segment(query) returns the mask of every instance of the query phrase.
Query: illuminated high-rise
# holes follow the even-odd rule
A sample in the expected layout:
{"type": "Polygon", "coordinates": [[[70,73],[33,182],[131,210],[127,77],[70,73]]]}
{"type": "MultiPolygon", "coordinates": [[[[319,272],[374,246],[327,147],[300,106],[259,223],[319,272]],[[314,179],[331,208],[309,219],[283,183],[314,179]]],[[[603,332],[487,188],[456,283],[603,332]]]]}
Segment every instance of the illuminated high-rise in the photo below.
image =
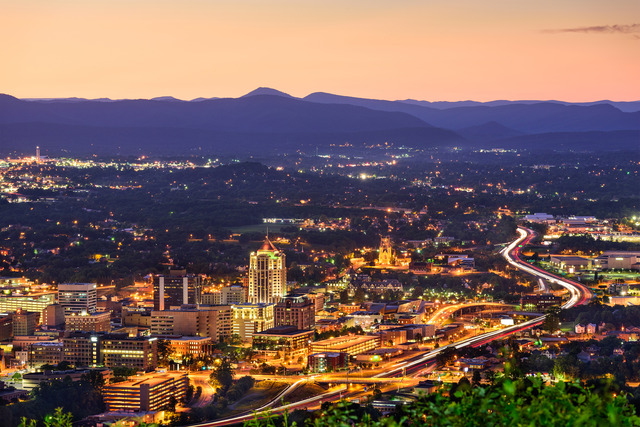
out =
{"type": "Polygon", "coordinates": [[[260,249],[256,252],[251,253],[249,269],[249,278],[248,303],[279,303],[285,293],[286,283],[286,275],[285,254],[276,249],[267,237],[260,249]]]}
{"type": "Polygon", "coordinates": [[[77,314],[88,313],[93,313],[96,311],[97,303],[97,287],[96,283],[62,283],[58,285],[58,296],[60,305],[64,307],[65,315],[73,313],[77,314]]]}

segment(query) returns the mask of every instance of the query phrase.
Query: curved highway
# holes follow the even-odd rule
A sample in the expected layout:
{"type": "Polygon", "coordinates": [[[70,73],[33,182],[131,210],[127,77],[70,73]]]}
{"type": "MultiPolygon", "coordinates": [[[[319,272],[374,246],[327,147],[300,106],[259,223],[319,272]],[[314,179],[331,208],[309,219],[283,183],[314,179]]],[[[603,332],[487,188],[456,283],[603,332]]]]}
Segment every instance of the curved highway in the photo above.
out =
{"type": "Polygon", "coordinates": [[[502,250],[501,253],[506,260],[514,267],[533,275],[537,277],[559,285],[567,289],[570,294],[570,298],[566,303],[562,305],[562,308],[568,308],[588,302],[593,296],[591,290],[580,283],[557,276],[523,261],[520,258],[520,249],[531,241],[535,236],[535,232],[525,227],[518,227],[517,231],[519,235],[517,239],[502,250]]]}

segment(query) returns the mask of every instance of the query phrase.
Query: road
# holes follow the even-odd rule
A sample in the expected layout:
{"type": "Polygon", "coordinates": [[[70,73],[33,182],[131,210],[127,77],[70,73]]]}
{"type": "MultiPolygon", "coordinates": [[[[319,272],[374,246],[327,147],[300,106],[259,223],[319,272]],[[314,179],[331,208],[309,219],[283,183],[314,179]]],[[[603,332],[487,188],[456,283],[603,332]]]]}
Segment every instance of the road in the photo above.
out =
{"type": "Polygon", "coordinates": [[[561,286],[568,290],[570,294],[570,299],[561,307],[566,309],[578,305],[584,304],[594,297],[590,289],[580,283],[552,274],[544,270],[530,264],[520,259],[520,249],[529,243],[537,235],[533,231],[524,227],[518,227],[519,238],[503,249],[501,253],[506,260],[513,266],[536,277],[561,286]]]}
{"type": "Polygon", "coordinates": [[[434,312],[430,319],[425,322],[428,324],[434,324],[439,325],[443,322],[456,311],[465,308],[477,306],[483,306],[499,308],[512,308],[512,306],[499,303],[495,303],[487,302],[481,303],[475,302],[473,303],[462,303],[450,306],[446,306],[441,308],[434,312]]]}
{"type": "MultiPolygon", "coordinates": [[[[428,371],[433,369],[435,358],[447,348],[463,348],[469,346],[476,347],[530,328],[540,324],[544,321],[545,316],[541,316],[522,323],[449,344],[397,364],[393,369],[372,376],[372,378],[382,378],[400,375],[404,377],[409,374],[414,376],[421,371],[428,371]]],[[[522,227],[518,227],[519,237],[501,251],[502,256],[513,266],[537,277],[559,285],[567,289],[570,294],[570,299],[561,307],[565,309],[588,302],[593,296],[592,292],[582,284],[554,275],[525,262],[520,259],[520,248],[528,243],[536,236],[532,230],[522,227]]],[[[358,397],[363,393],[350,394],[347,386],[292,404],[271,408],[273,414],[286,410],[290,411],[295,409],[312,408],[326,401],[334,401],[349,396],[349,398],[358,397]]],[[[218,427],[243,422],[251,419],[256,415],[250,414],[227,419],[208,422],[196,425],[196,427],[218,427]]]]}
{"type": "Polygon", "coordinates": [[[201,394],[197,401],[192,403],[189,407],[203,407],[211,403],[213,399],[214,391],[213,387],[209,383],[209,373],[202,374],[196,373],[190,373],[189,376],[192,385],[197,388],[199,386],[202,390],[201,394]]]}

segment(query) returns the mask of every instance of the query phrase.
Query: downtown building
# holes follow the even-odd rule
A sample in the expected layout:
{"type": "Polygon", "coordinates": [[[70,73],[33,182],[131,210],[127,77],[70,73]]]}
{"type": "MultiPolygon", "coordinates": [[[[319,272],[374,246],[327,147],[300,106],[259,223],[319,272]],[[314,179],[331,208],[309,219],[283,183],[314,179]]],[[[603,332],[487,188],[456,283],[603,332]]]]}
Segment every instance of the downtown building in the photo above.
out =
{"type": "Polygon", "coordinates": [[[102,332],[111,332],[110,312],[96,312],[89,314],[90,313],[77,314],[73,313],[65,316],[65,331],[102,332]]]}
{"type": "Polygon", "coordinates": [[[62,283],[58,285],[58,297],[59,303],[64,309],[65,315],[74,313],[77,314],[88,313],[90,314],[96,312],[97,302],[97,287],[96,283],[62,283]]]}
{"type": "Polygon", "coordinates": [[[21,309],[30,312],[36,312],[42,314],[47,307],[56,303],[57,294],[54,292],[42,292],[40,293],[33,293],[26,295],[14,295],[0,296],[0,312],[15,312],[21,309]]]}
{"type": "Polygon", "coordinates": [[[200,276],[194,275],[187,275],[185,270],[170,270],[169,275],[161,275],[155,276],[153,280],[154,296],[154,310],[166,310],[188,304],[201,304],[201,280],[200,276]]]}
{"type": "Polygon", "coordinates": [[[253,304],[260,303],[266,303],[271,304],[280,302],[285,293],[286,283],[286,273],[285,254],[276,249],[267,237],[261,247],[257,252],[252,252],[250,256],[248,293],[248,302],[253,304]]]}
{"type": "Polygon", "coordinates": [[[303,296],[288,296],[283,298],[280,302],[276,304],[274,312],[275,316],[275,326],[294,326],[300,330],[314,329],[315,323],[315,303],[308,298],[303,296]]]}
{"type": "Polygon", "coordinates": [[[158,411],[167,406],[173,398],[179,400],[185,397],[189,383],[187,372],[167,372],[165,373],[150,373],[140,376],[133,377],[127,381],[104,386],[103,391],[104,401],[108,411],[140,412],[158,411]]]}
{"type": "Polygon", "coordinates": [[[223,306],[194,306],[183,306],[178,309],[170,310],[155,310],[151,312],[151,326],[150,331],[153,336],[185,336],[210,337],[212,341],[219,342],[232,335],[233,331],[233,311],[232,306],[227,305],[223,306]]]}
{"type": "Polygon", "coordinates": [[[217,291],[210,293],[203,293],[201,299],[201,304],[206,305],[227,305],[240,304],[246,302],[246,289],[240,286],[226,286],[217,291]]]}
{"type": "Polygon", "coordinates": [[[81,366],[85,367],[104,366],[110,368],[124,366],[142,371],[149,371],[155,369],[157,365],[157,338],[141,337],[130,337],[126,334],[73,333],[62,339],[62,360],[70,362],[77,367],[81,366]]]}
{"type": "Polygon", "coordinates": [[[258,303],[245,303],[232,306],[233,312],[233,334],[239,336],[245,342],[251,342],[254,334],[261,332],[274,327],[274,304],[258,303]]]}

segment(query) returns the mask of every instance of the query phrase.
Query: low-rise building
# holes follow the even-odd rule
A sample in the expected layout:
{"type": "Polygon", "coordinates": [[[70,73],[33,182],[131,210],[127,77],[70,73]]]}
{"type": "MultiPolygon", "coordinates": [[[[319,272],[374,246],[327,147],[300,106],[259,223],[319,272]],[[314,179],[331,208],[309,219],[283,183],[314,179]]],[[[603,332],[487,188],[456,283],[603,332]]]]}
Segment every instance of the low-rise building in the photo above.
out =
{"type": "Polygon", "coordinates": [[[607,269],[640,270],[640,252],[624,251],[605,251],[603,254],[593,260],[594,268],[607,269]]]}
{"type": "Polygon", "coordinates": [[[79,381],[86,375],[93,371],[100,373],[103,376],[104,384],[108,384],[113,377],[113,372],[107,368],[93,368],[91,369],[80,369],[61,371],[50,371],[29,373],[23,374],[22,389],[30,391],[37,386],[39,386],[42,382],[57,381],[62,381],[68,377],[72,381],[79,381]]]}
{"type": "Polygon", "coordinates": [[[111,332],[110,313],[108,312],[96,312],[90,313],[84,312],[80,314],[72,313],[65,315],[65,330],[73,332],[73,331],[94,332],[111,332]]]}
{"type": "Polygon", "coordinates": [[[355,355],[379,348],[381,345],[381,341],[379,336],[371,335],[357,335],[355,336],[345,336],[332,338],[320,341],[313,342],[311,345],[311,350],[313,353],[332,352],[344,352],[350,355],[355,355]]]}
{"type": "Polygon", "coordinates": [[[592,261],[588,258],[577,256],[572,256],[554,255],[550,257],[550,264],[559,269],[572,273],[579,270],[592,269],[592,261]]]}
{"type": "Polygon", "coordinates": [[[552,307],[560,306],[562,302],[562,297],[558,296],[548,293],[544,294],[530,295],[525,295],[521,297],[521,307],[523,311],[543,312],[552,307]]]}
{"type": "Polygon", "coordinates": [[[10,295],[0,296],[0,312],[14,312],[18,310],[23,310],[26,312],[31,312],[42,313],[46,308],[48,306],[56,303],[57,292],[41,292],[39,293],[31,293],[27,295],[10,295]]]}
{"type": "Polygon", "coordinates": [[[44,342],[34,343],[28,346],[26,349],[28,353],[27,365],[31,368],[38,368],[43,365],[58,365],[63,359],[63,343],[54,341],[55,342],[44,342]]]}
{"type": "Polygon", "coordinates": [[[222,287],[219,291],[215,291],[210,293],[203,293],[201,296],[201,304],[206,305],[231,305],[245,303],[246,301],[246,291],[244,287],[240,286],[228,286],[226,287],[222,287]]]}
{"type": "Polygon", "coordinates": [[[126,334],[105,334],[75,333],[63,338],[63,360],[72,363],[77,367],[82,366],[100,366],[113,367],[124,366],[143,371],[153,370],[157,365],[157,338],[139,337],[130,337],[126,334]]]}
{"type": "Polygon", "coordinates": [[[171,358],[174,360],[181,361],[186,355],[196,358],[210,353],[212,342],[211,337],[185,336],[178,337],[167,337],[166,339],[169,343],[171,350],[171,358]]]}
{"type": "Polygon", "coordinates": [[[253,347],[259,350],[270,350],[283,351],[290,354],[297,353],[307,355],[310,343],[314,335],[314,330],[299,330],[294,326],[278,326],[253,334],[253,347]]]}
{"type": "Polygon", "coordinates": [[[125,308],[122,312],[122,326],[137,326],[151,329],[151,312],[146,310],[136,310],[125,308]]]}
{"type": "Polygon", "coordinates": [[[315,353],[308,356],[308,368],[311,372],[318,373],[334,372],[339,370],[348,368],[349,355],[347,353],[337,352],[327,352],[323,353],[315,353]]]}
{"type": "Polygon", "coordinates": [[[168,405],[172,397],[178,400],[182,399],[186,394],[189,383],[187,373],[183,372],[154,373],[146,374],[146,375],[134,377],[131,380],[105,386],[103,389],[104,400],[108,411],[129,411],[133,412],[148,411],[156,411],[168,405]]]}

